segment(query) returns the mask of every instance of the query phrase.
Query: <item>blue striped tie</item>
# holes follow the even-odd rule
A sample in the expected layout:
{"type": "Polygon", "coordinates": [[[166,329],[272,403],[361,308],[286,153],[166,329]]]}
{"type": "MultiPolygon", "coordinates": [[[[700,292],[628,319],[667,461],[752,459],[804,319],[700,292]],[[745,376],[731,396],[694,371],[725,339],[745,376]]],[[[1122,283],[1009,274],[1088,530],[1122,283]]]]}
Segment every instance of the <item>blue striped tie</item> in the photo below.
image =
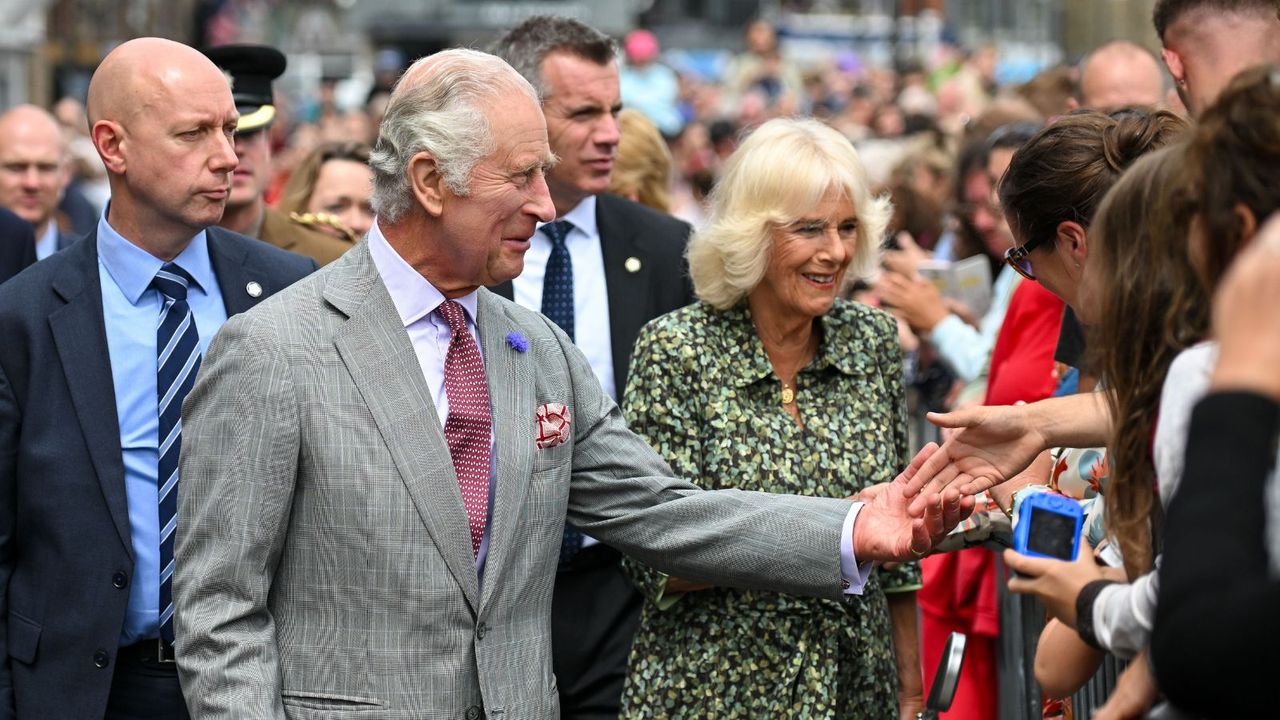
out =
{"type": "Polygon", "coordinates": [[[163,295],[164,304],[157,333],[158,366],[157,385],[159,426],[158,501],[160,536],[159,566],[160,570],[159,601],[161,638],[168,642],[173,642],[173,626],[172,577],[174,569],[174,536],[176,525],[178,474],[181,443],[181,415],[182,403],[192,386],[201,361],[195,318],[187,302],[188,286],[194,280],[188,273],[172,262],[163,266],[150,284],[163,295]]]}
{"type": "MultiPolygon", "coordinates": [[[[575,335],[573,276],[571,259],[566,244],[567,233],[574,227],[567,219],[544,224],[540,229],[552,241],[552,250],[548,260],[544,277],[541,312],[563,330],[572,341],[575,335]]],[[[582,533],[567,523],[564,528],[560,558],[560,569],[566,569],[582,546],[582,533]]]]}

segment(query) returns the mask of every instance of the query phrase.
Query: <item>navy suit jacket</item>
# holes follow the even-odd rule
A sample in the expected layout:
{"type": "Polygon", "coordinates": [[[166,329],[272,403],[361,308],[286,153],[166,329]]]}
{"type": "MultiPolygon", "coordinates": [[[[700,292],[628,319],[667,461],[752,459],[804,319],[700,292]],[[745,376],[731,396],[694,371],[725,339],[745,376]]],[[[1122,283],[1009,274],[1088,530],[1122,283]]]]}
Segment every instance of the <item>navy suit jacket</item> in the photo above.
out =
{"type": "MultiPolygon", "coordinates": [[[[684,256],[685,248],[692,229],[687,223],[616,195],[602,193],[597,196],[597,225],[602,247],[610,321],[611,344],[616,394],[620,402],[625,389],[632,350],[641,328],[652,319],[692,303],[695,299],[684,256]],[[627,261],[632,258],[639,260],[639,267],[627,261]]],[[[513,299],[513,286],[508,280],[489,289],[508,299],[513,299]]]]}
{"type": "MultiPolygon", "coordinates": [[[[0,423],[0,647],[8,650],[0,669],[0,717],[101,718],[104,714],[134,567],[118,419],[104,321],[95,232],[0,287],[0,423]]],[[[314,261],[213,226],[207,232],[210,257],[229,316],[243,311],[315,270],[314,261]],[[247,289],[252,281],[262,288],[256,298],[247,289]]]]}
{"type": "Polygon", "coordinates": [[[63,250],[80,240],[83,236],[75,233],[66,231],[59,229],[57,237],[57,251],[63,250]]]}
{"type": "Polygon", "coordinates": [[[36,261],[34,232],[31,225],[8,209],[0,208],[0,283],[4,282],[36,261]]]}

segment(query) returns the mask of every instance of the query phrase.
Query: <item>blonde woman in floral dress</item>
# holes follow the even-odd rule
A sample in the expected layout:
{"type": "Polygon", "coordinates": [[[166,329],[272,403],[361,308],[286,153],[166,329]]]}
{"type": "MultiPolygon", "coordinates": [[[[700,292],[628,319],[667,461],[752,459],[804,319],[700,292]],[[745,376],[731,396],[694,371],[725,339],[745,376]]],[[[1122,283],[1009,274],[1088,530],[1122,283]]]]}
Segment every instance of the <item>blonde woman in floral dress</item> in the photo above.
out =
{"type": "MultiPolygon", "coordinates": [[[[836,298],[845,275],[864,271],[873,261],[889,212],[888,200],[871,196],[860,160],[847,139],[816,121],[774,119],[755,131],[734,154],[714,195],[709,225],[691,240],[688,261],[700,302],[651,322],[638,338],[623,406],[633,429],[645,436],[678,473],[708,488],[844,497],[893,478],[908,460],[900,349],[895,321],[884,312],[836,298]]],[[[915,718],[921,691],[914,597],[920,574],[913,564],[876,572],[861,596],[835,601],[708,586],[693,578],[669,577],[628,559],[628,570],[647,599],[630,661],[623,701],[623,718],[915,718]]]]}

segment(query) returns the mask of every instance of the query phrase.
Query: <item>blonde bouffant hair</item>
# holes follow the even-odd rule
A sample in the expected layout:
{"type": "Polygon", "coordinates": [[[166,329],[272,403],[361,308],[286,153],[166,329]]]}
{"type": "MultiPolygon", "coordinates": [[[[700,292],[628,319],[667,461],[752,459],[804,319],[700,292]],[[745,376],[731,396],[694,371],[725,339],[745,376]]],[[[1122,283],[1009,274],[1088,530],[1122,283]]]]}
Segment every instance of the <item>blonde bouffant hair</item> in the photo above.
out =
{"type": "Polygon", "coordinates": [[[621,111],[618,116],[620,139],[612,175],[610,192],[633,199],[639,203],[664,213],[671,213],[670,179],[673,161],[666,142],[656,126],[640,111],[628,108],[621,111]]]}
{"type": "Polygon", "coordinates": [[[725,170],[710,197],[710,216],[705,227],[691,238],[687,253],[695,292],[700,299],[719,309],[731,308],[751,292],[762,279],[771,255],[772,231],[798,221],[814,209],[831,190],[841,191],[854,205],[858,223],[858,241],[847,273],[856,277],[868,271],[877,259],[880,243],[892,211],[887,196],[872,197],[864,167],[850,141],[835,130],[816,120],[783,118],[769,121],[753,131],[729,158],[725,170]]]}

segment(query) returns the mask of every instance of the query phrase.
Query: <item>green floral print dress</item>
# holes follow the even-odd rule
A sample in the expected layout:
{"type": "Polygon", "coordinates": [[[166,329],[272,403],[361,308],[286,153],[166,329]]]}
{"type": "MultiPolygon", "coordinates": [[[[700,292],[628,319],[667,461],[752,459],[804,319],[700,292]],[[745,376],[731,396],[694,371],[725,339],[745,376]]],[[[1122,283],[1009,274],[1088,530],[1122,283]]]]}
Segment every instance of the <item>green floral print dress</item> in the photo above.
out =
{"type": "MultiPolygon", "coordinates": [[[[721,312],[702,302],[658,318],[644,327],[636,345],[622,407],[634,431],[647,438],[677,474],[709,489],[735,489],[845,498],[872,484],[889,481],[905,466],[908,444],[899,340],[895,323],[887,313],[839,299],[828,314],[816,320],[821,339],[814,359],[796,375],[796,401],[805,426],[801,427],[780,403],[781,384],[772,370],[745,303],[721,312]]],[[[629,558],[624,565],[646,600],[630,659],[623,700],[622,718],[790,718],[873,719],[897,717],[897,679],[885,592],[918,590],[921,576],[913,563],[874,572],[862,595],[831,601],[774,593],[720,588],[684,593],[664,593],[667,576],[629,558]]]]}

